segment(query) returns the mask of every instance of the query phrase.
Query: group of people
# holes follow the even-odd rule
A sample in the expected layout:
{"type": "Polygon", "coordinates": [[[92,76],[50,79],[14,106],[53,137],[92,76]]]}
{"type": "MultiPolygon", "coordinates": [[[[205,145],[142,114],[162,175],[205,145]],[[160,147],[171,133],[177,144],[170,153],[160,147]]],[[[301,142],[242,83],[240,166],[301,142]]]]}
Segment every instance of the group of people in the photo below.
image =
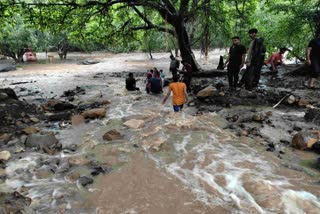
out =
{"type": "MultiPolygon", "coordinates": [[[[227,67],[227,74],[230,88],[233,89],[244,85],[247,90],[251,90],[259,84],[262,65],[267,65],[271,71],[278,72],[277,66],[283,64],[283,55],[288,49],[284,48],[280,48],[279,52],[272,54],[269,59],[265,62],[265,57],[266,49],[263,43],[263,38],[257,37],[258,30],[254,28],[248,31],[251,41],[248,50],[240,43],[240,38],[236,36],[232,38],[232,45],[229,50],[229,54],[224,67],[227,67]],[[246,64],[246,71],[239,82],[239,75],[240,69],[244,67],[246,64]]],[[[192,64],[185,61],[181,62],[183,65],[182,70],[179,70],[180,63],[172,54],[170,57],[171,60],[169,69],[172,74],[172,83],[170,83],[168,92],[161,103],[164,104],[172,92],[173,94],[172,102],[174,111],[179,113],[183,108],[183,104],[188,102],[188,96],[187,92],[191,91],[190,86],[192,78],[192,64]],[[178,73],[183,74],[183,78],[180,82],[180,76],[178,73]]],[[[306,52],[307,63],[311,68],[311,77],[308,82],[309,87],[314,88],[314,83],[316,79],[320,74],[320,32],[316,32],[316,38],[310,41],[306,52]]],[[[146,93],[163,93],[163,88],[164,74],[162,70],[158,71],[155,67],[147,72],[146,87],[146,93]]],[[[128,91],[140,90],[136,86],[136,81],[133,77],[133,73],[129,73],[129,76],[126,80],[126,87],[128,91]]]]}
{"type": "Polygon", "coordinates": [[[229,48],[229,54],[225,64],[225,68],[227,65],[227,72],[229,84],[230,88],[240,87],[244,85],[247,90],[252,90],[253,88],[258,86],[259,81],[260,77],[261,69],[264,64],[266,49],[263,43],[263,38],[257,37],[258,30],[254,28],[248,31],[251,41],[247,52],[246,48],[240,44],[240,38],[237,36],[233,37],[232,40],[233,45],[229,48]],[[239,75],[240,69],[246,64],[246,70],[239,83],[239,75]]]}
{"type": "MultiPolygon", "coordinates": [[[[248,31],[251,41],[248,50],[240,43],[240,38],[236,36],[232,38],[232,45],[229,50],[229,54],[224,67],[227,67],[227,74],[230,88],[235,89],[244,85],[247,90],[251,90],[259,84],[261,69],[263,65],[267,65],[271,71],[276,72],[277,74],[278,70],[277,66],[283,65],[283,54],[289,49],[285,48],[280,48],[279,52],[272,54],[269,59],[265,62],[265,57],[266,49],[263,43],[263,38],[257,37],[258,30],[254,28],[248,31]],[[239,82],[239,73],[241,69],[246,65],[245,73],[239,82]]],[[[320,32],[316,32],[316,38],[310,41],[307,50],[306,56],[307,60],[307,64],[310,65],[311,70],[310,77],[308,81],[308,88],[314,88],[314,84],[316,79],[320,74],[320,32]]]]}

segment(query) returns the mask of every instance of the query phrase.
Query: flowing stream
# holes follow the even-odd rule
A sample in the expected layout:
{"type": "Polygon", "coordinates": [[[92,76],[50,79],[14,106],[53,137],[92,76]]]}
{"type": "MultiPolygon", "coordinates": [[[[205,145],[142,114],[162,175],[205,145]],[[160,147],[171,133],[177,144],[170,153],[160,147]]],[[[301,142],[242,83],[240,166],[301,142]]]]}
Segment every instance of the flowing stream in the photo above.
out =
{"type": "MultiPolygon", "coordinates": [[[[124,88],[124,79],[105,75],[98,79],[83,75],[72,82],[70,88],[76,85],[85,86],[86,94],[79,96],[77,100],[99,100],[99,94],[112,101],[103,120],[95,120],[77,127],[68,126],[62,130],[52,129],[58,132],[57,137],[64,146],[76,144],[78,148],[76,152],[64,151],[54,156],[32,152],[10,161],[6,167],[7,180],[0,185],[0,191],[20,190],[26,187],[26,196],[32,199],[30,207],[25,209],[29,213],[162,213],[159,210],[169,213],[316,213],[320,213],[320,188],[318,184],[311,185],[312,179],[301,173],[284,169],[276,158],[271,157],[252,139],[236,136],[225,128],[225,121],[213,112],[195,116],[196,110],[190,107],[180,114],[173,114],[170,100],[162,107],[161,102],[163,95],[148,95],[143,92],[127,92],[124,88]],[[70,179],[71,171],[90,176],[90,168],[80,162],[93,161],[113,167],[109,174],[96,176],[94,184],[84,188],[76,181],[70,179]],[[59,173],[53,173],[40,179],[34,174],[42,168],[52,167],[56,170],[71,159],[77,160],[79,164],[59,173]],[[136,178],[149,180],[154,177],[162,178],[149,183],[151,189],[140,187],[145,197],[143,201],[139,196],[139,189],[126,187],[126,185],[138,185],[130,182],[136,178]],[[120,130],[126,138],[116,142],[107,142],[102,140],[102,134],[112,129],[120,130]],[[144,127],[137,129],[126,128],[122,123],[130,119],[144,120],[144,127]],[[147,204],[151,197],[157,197],[162,191],[178,195],[168,199],[160,198],[147,204]],[[158,187],[164,186],[160,193],[150,193],[158,187]],[[150,163],[139,166],[140,160],[145,160],[150,163]],[[113,177],[115,182],[102,183],[113,177]],[[179,196],[187,201],[179,201],[179,196]],[[166,211],[165,206],[172,207],[166,211]],[[183,212],[185,206],[190,208],[183,212]],[[138,153],[140,158],[134,159],[138,153]],[[199,204],[196,208],[191,204],[199,204]],[[109,192],[115,195],[105,195],[109,192]],[[164,203],[160,200],[170,200],[164,203]],[[113,199],[117,196],[122,198],[113,199]]],[[[33,87],[45,89],[45,82],[39,77],[33,87]]],[[[63,75],[66,83],[72,74],[63,75]]],[[[142,90],[144,86],[142,78],[138,85],[142,90]]],[[[58,85],[59,91],[66,89],[58,85]]]]}

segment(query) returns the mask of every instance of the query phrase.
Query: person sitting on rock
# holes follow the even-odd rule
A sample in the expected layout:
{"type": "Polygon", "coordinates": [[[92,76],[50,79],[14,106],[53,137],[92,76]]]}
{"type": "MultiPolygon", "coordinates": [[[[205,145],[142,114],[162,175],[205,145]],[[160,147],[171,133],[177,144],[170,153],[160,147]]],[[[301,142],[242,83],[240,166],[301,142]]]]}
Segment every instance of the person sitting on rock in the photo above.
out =
{"type": "Polygon", "coordinates": [[[129,91],[137,91],[135,90],[139,91],[139,88],[136,87],[136,80],[133,76],[133,73],[129,73],[128,76],[128,78],[126,80],[126,89],[129,91]]]}
{"type": "Polygon", "coordinates": [[[150,93],[150,85],[149,81],[152,77],[153,75],[153,71],[151,70],[149,71],[148,69],[146,76],[145,82],[146,86],[146,92],[149,93],[150,93]]]}
{"type": "Polygon", "coordinates": [[[153,73],[153,77],[148,80],[149,85],[149,89],[150,91],[148,92],[157,93],[155,94],[162,93],[162,82],[160,76],[160,74],[158,70],[155,70],[153,73]]]}
{"type": "Polygon", "coordinates": [[[274,72],[278,72],[277,66],[282,65],[283,65],[283,55],[287,50],[287,48],[280,48],[280,51],[276,53],[273,53],[267,61],[266,64],[270,70],[274,72]]]}
{"type": "Polygon", "coordinates": [[[172,101],[173,107],[174,112],[178,112],[182,111],[184,103],[188,103],[188,96],[187,91],[186,84],[182,82],[178,82],[180,77],[177,73],[176,75],[173,76],[173,81],[169,86],[168,92],[164,98],[162,102],[162,104],[165,104],[166,101],[169,96],[170,96],[171,92],[173,93],[172,101]]]}

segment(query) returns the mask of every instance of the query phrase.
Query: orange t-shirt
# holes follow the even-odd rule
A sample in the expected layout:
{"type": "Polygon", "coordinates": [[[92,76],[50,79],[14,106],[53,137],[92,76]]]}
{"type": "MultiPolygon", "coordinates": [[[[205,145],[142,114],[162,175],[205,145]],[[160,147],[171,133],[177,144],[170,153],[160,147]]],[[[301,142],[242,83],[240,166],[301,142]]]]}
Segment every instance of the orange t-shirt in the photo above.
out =
{"type": "Polygon", "coordinates": [[[169,88],[173,93],[173,96],[172,101],[173,105],[181,105],[185,103],[185,93],[184,93],[186,89],[186,84],[181,82],[172,82],[174,83],[170,83],[169,88]]]}
{"type": "Polygon", "coordinates": [[[273,53],[267,61],[266,64],[270,64],[272,59],[273,59],[273,61],[277,62],[275,63],[280,63],[282,61],[283,57],[280,53],[273,53]]]}

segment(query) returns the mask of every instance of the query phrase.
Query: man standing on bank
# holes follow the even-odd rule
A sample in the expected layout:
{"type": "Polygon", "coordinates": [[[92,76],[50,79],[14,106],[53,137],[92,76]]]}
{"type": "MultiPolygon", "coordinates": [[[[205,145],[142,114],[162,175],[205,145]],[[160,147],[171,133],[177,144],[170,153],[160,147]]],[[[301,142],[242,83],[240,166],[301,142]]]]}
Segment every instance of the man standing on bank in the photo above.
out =
{"type": "Polygon", "coordinates": [[[260,78],[261,69],[264,63],[266,49],[264,45],[263,44],[263,38],[261,38],[257,37],[258,30],[254,28],[248,31],[250,37],[252,41],[250,43],[247,55],[246,64],[247,68],[245,74],[245,87],[246,89],[251,91],[253,88],[258,86],[260,78]]]}
{"type": "Polygon", "coordinates": [[[239,75],[240,70],[244,65],[246,52],[246,48],[242,45],[240,43],[240,37],[236,36],[232,38],[232,42],[233,44],[230,48],[228,57],[224,66],[225,68],[227,65],[227,72],[229,84],[230,89],[236,89],[237,83],[238,85],[239,75]]]}
{"type": "Polygon", "coordinates": [[[315,86],[314,84],[317,77],[319,77],[320,73],[320,31],[319,29],[316,33],[316,38],[310,41],[307,48],[306,58],[307,60],[307,64],[311,66],[311,73],[310,78],[308,82],[308,87],[312,89],[316,87],[315,86]]]}

